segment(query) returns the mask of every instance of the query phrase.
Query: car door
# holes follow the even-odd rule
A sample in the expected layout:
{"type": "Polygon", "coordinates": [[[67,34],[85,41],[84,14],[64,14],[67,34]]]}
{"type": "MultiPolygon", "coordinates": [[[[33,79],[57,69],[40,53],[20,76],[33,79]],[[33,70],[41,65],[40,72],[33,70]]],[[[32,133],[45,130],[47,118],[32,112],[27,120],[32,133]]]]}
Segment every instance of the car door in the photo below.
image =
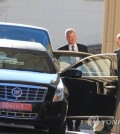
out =
{"type": "Polygon", "coordinates": [[[53,51],[54,59],[55,63],[58,68],[60,72],[64,70],[73,64],[74,64],[80,60],[86,57],[93,55],[94,54],[82,52],[68,51],[59,50],[55,50],[53,51]]]}
{"type": "MultiPolygon", "coordinates": [[[[76,63],[70,64],[68,67],[61,70],[60,73],[62,79],[64,84],[67,89],[69,94],[68,99],[68,118],[87,118],[88,116],[92,116],[97,115],[100,117],[106,117],[113,116],[114,114],[116,98],[117,86],[118,79],[117,74],[117,59],[116,54],[112,53],[108,54],[100,54],[87,56],[82,58],[81,57],[79,61],[76,61],[76,63]],[[82,75],[74,75],[78,73],[79,72],[78,71],[82,72],[82,75]],[[73,70],[74,69],[71,74],[71,69],[73,70]]],[[[71,55],[69,52],[69,54],[65,54],[59,53],[57,58],[59,62],[59,66],[62,66],[63,62],[63,60],[61,60],[61,56],[63,58],[64,56],[69,57],[75,56],[82,57],[79,55],[75,54],[71,55]]]]}

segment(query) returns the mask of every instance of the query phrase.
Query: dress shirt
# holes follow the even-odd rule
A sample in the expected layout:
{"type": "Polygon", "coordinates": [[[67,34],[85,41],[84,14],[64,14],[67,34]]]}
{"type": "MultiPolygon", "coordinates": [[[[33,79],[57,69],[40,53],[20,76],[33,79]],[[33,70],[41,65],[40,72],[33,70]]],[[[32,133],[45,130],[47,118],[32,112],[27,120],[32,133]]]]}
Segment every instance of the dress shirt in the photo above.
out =
{"type": "MultiPolygon", "coordinates": [[[[77,44],[74,44],[74,51],[78,51],[78,49],[77,44]]],[[[73,45],[69,44],[69,50],[72,51],[73,51],[72,48],[73,45]]]]}

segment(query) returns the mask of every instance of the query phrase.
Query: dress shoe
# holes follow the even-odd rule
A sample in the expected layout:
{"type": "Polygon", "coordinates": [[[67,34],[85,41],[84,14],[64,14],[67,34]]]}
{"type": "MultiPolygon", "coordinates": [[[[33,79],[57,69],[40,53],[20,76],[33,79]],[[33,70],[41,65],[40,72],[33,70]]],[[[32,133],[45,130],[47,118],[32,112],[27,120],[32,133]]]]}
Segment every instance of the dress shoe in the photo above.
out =
{"type": "Polygon", "coordinates": [[[80,127],[75,127],[75,131],[80,132],[80,127]]]}

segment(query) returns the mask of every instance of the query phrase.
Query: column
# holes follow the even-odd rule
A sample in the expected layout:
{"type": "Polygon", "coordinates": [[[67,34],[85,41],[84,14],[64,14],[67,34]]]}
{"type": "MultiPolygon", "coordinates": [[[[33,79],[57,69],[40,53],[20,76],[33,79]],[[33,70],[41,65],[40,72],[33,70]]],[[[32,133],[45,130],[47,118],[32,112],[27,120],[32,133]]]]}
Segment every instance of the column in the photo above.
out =
{"type": "Polygon", "coordinates": [[[120,34],[120,9],[119,11],[120,7],[120,0],[104,0],[105,4],[104,13],[104,19],[103,34],[102,49],[102,53],[105,53],[114,52],[115,49],[117,49],[116,40],[116,36],[119,32],[120,34]]]}

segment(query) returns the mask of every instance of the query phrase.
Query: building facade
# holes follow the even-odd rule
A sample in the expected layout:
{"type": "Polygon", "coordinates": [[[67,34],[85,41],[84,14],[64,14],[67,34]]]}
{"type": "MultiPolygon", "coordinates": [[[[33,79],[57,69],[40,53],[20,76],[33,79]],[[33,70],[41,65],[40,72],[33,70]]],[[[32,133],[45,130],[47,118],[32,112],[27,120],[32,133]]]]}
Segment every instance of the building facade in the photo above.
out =
{"type": "Polygon", "coordinates": [[[102,53],[110,52],[114,52],[114,50],[118,49],[116,43],[116,36],[119,32],[120,34],[120,0],[104,0],[105,6],[104,17],[104,21],[103,36],[102,49],[102,53]]]}
{"type": "Polygon", "coordinates": [[[104,13],[104,0],[77,0],[73,1],[67,0],[54,0],[50,1],[40,0],[0,0],[0,21],[5,22],[10,22],[27,24],[39,26],[46,28],[47,28],[51,36],[52,46],[53,44],[53,49],[56,49],[61,46],[67,43],[65,37],[64,33],[65,29],[69,28],[71,27],[75,29],[77,33],[77,41],[88,46],[92,44],[93,46],[96,44],[102,44],[103,23],[104,13]]]}

